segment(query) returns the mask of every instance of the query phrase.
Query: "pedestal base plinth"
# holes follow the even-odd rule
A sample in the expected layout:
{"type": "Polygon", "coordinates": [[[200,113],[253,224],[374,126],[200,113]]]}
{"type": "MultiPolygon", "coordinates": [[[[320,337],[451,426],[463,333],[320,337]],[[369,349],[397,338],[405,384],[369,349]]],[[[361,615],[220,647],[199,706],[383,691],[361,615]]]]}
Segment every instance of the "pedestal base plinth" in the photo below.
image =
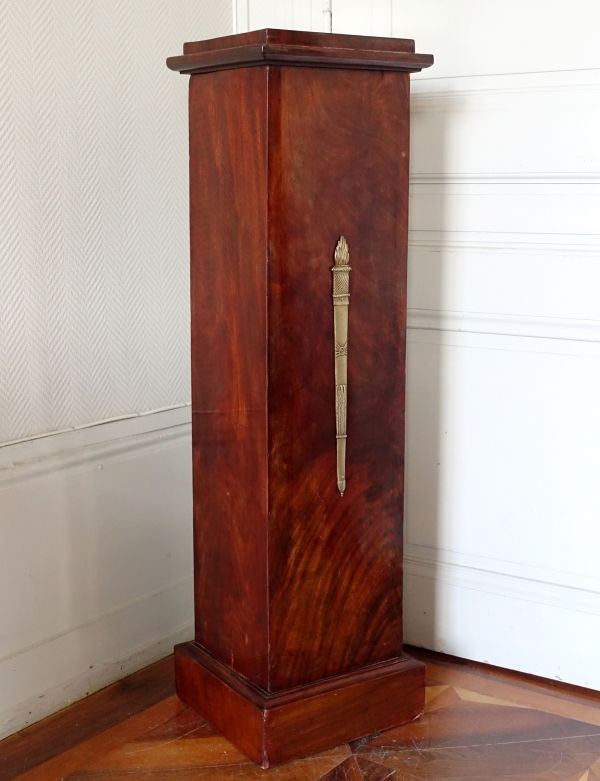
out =
{"type": "Polygon", "coordinates": [[[372,666],[353,673],[337,676],[312,684],[269,695],[236,675],[213,658],[193,641],[175,646],[175,664],[177,693],[181,700],[195,711],[257,764],[265,768],[403,724],[416,718],[423,712],[425,665],[408,657],[372,666]]]}

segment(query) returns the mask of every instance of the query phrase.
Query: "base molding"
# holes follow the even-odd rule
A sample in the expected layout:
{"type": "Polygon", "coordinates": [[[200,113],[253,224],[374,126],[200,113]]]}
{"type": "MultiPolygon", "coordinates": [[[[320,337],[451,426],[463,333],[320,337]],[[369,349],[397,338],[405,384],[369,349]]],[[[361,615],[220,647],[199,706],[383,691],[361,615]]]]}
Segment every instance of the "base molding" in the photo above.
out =
{"type": "Polygon", "coordinates": [[[252,760],[265,768],[403,724],[418,717],[424,710],[425,664],[408,657],[403,657],[354,672],[274,694],[268,694],[236,675],[193,641],[175,646],[175,669],[177,694],[183,702],[194,710],[252,760]]]}

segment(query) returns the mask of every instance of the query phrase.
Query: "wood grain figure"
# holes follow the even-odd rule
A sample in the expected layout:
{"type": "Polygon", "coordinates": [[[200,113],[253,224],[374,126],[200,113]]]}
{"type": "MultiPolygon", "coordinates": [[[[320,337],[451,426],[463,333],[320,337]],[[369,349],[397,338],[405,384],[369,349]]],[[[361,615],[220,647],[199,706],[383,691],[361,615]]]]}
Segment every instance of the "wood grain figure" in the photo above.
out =
{"type": "Polygon", "coordinates": [[[259,764],[264,767],[416,718],[423,709],[423,667],[404,655],[402,643],[402,526],[404,451],[404,402],[409,126],[409,73],[431,64],[429,55],[415,55],[413,41],[270,30],[185,45],[183,55],[168,61],[171,68],[190,74],[190,175],[195,596],[195,640],[176,649],[178,695],[259,764]],[[352,285],[348,324],[346,473],[343,491],[339,489],[336,432],[332,266],[339,237],[344,235],[352,252],[352,285]],[[335,701],[343,709],[343,727],[333,715],[335,701]]]}

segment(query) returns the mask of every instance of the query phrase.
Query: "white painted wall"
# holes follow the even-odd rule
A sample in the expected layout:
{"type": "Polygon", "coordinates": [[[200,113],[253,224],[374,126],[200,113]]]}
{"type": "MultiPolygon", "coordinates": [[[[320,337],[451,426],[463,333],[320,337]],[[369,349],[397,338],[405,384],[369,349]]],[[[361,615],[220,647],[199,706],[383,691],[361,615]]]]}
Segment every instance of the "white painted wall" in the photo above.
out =
{"type": "Polygon", "coordinates": [[[172,652],[173,643],[192,636],[191,457],[189,406],[178,409],[38,439],[0,449],[0,737],[10,733],[123,676],[172,652]]]}
{"type": "Polygon", "coordinates": [[[0,3],[0,279],[0,738],[171,652],[173,643],[192,636],[191,466],[189,388],[187,80],[167,70],[164,58],[180,52],[183,41],[231,33],[232,13],[228,0],[24,0],[0,3]]]}
{"type": "Polygon", "coordinates": [[[413,168],[411,234],[407,524],[407,629],[414,643],[600,689],[600,581],[597,562],[600,506],[596,475],[600,454],[600,301],[599,168],[600,69],[549,73],[415,79],[413,99],[413,168]]]}
{"type": "MultiPolygon", "coordinates": [[[[405,615],[406,642],[473,659],[600,689],[600,480],[600,91],[600,7],[595,0],[503,2],[488,0],[332,0],[333,31],[416,38],[418,51],[435,54],[436,66],[413,77],[409,297],[405,615]]],[[[295,22],[303,2],[249,0],[249,18],[274,26],[278,15],[293,6],[295,22]]]]}

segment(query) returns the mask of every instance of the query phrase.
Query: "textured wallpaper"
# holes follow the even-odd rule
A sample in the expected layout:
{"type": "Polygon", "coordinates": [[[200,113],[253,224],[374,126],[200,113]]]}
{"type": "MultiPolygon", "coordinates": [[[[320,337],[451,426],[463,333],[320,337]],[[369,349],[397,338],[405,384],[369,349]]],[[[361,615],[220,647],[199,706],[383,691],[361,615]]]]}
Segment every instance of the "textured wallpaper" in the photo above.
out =
{"type": "Polygon", "coordinates": [[[166,70],[165,57],[179,53],[183,42],[232,32],[230,0],[0,0],[0,420],[0,442],[189,401],[188,175],[187,170],[187,78],[166,70]]]}

